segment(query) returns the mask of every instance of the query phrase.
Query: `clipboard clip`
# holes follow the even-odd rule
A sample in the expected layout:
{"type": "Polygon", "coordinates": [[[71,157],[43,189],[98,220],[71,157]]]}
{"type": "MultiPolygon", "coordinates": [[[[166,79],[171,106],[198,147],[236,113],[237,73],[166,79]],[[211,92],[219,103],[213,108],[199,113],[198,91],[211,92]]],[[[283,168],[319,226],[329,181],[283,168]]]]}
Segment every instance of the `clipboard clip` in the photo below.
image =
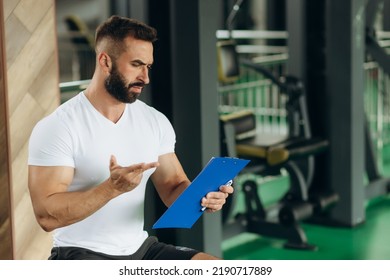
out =
{"type": "MultiPolygon", "coordinates": [[[[226,184],[223,185],[230,186],[233,184],[233,180],[229,180],[226,184]]],[[[201,212],[203,212],[208,208],[204,206],[204,207],[201,208],[201,212]]]]}

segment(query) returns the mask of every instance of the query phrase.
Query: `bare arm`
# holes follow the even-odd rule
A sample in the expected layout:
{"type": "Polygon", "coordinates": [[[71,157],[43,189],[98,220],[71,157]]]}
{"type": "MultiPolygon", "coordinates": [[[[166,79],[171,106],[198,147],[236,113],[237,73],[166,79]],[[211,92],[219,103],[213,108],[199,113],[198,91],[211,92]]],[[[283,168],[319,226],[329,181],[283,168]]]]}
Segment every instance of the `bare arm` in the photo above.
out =
{"type": "Polygon", "coordinates": [[[151,179],[160,197],[166,206],[169,207],[173,202],[184,190],[190,183],[190,181],[184,171],[175,153],[168,153],[170,154],[165,154],[159,157],[159,168],[152,174],[151,179]]]}
{"type": "MultiPolygon", "coordinates": [[[[151,178],[155,186],[160,197],[166,206],[170,206],[174,201],[190,183],[190,181],[186,175],[175,153],[169,153],[159,157],[160,166],[154,173],[151,178]]],[[[230,186],[221,186],[220,191],[208,193],[202,200],[201,205],[208,208],[208,212],[212,212],[220,210],[225,203],[229,194],[233,193],[233,188],[230,186]]]]}
{"type": "Polygon", "coordinates": [[[114,156],[110,162],[110,177],[106,180],[97,186],[85,191],[69,192],[67,190],[73,179],[74,173],[74,169],[70,167],[59,166],[53,167],[33,166],[29,166],[29,178],[28,183],[33,206],[36,218],[41,227],[46,231],[51,231],[57,228],[69,225],[82,220],[89,216],[104,206],[107,202],[121,194],[132,190],[137,187],[141,180],[143,171],[158,166],[158,163],[141,164],[137,164],[127,167],[122,167],[117,164],[114,156]]]}

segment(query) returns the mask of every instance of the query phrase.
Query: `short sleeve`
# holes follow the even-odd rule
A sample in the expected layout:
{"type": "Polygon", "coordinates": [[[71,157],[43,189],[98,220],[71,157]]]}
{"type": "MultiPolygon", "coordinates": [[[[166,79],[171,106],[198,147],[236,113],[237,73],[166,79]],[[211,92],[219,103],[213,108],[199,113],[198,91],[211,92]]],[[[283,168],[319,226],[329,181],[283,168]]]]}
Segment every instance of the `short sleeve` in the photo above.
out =
{"type": "Polygon", "coordinates": [[[33,130],[29,140],[29,148],[28,165],[47,166],[66,166],[75,167],[72,144],[72,138],[69,131],[57,115],[53,114],[39,121],[33,130]]]}
{"type": "Polygon", "coordinates": [[[159,121],[160,133],[161,137],[160,138],[160,142],[159,155],[162,155],[167,153],[171,153],[175,151],[176,136],[172,125],[165,115],[161,114],[160,115],[159,121]]]}

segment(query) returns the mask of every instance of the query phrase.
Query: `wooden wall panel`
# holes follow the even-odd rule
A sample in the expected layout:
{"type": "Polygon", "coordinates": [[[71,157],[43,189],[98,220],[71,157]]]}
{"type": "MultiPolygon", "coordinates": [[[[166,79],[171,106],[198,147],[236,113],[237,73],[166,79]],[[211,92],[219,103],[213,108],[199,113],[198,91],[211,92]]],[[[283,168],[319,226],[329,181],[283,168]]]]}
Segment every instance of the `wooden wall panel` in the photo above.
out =
{"type": "MultiPolygon", "coordinates": [[[[47,15],[51,20],[55,20],[55,16],[52,12],[48,12],[54,7],[54,1],[48,0],[40,0],[28,1],[24,0],[19,3],[15,8],[13,12],[14,15],[19,18],[19,19],[26,27],[31,33],[39,33],[42,27],[37,26],[42,23],[42,19],[47,15]]],[[[50,28],[53,32],[56,30],[55,26],[51,25],[50,28]]]]}
{"type": "Polygon", "coordinates": [[[2,0],[3,4],[4,18],[8,18],[11,13],[12,13],[15,8],[19,3],[22,0],[18,0],[10,1],[2,0]]]}
{"type": "Polygon", "coordinates": [[[8,44],[7,47],[6,51],[7,57],[6,56],[7,62],[8,66],[9,65],[13,64],[14,61],[25,44],[28,39],[30,34],[28,31],[18,19],[18,18],[11,14],[8,18],[7,20],[9,28],[7,28],[6,33],[6,37],[9,38],[13,38],[13,40],[12,44],[8,44]],[[20,36],[12,36],[12,34],[20,34],[20,36]]]}
{"type": "MultiPolygon", "coordinates": [[[[52,54],[56,44],[55,37],[55,31],[52,27],[56,25],[52,14],[48,13],[42,20],[40,24],[37,28],[38,31],[31,34],[25,45],[18,55],[14,62],[12,64],[8,64],[8,87],[13,89],[12,94],[9,94],[9,106],[10,114],[12,115],[19,103],[28,91],[29,87],[33,84],[34,80],[38,77],[41,71],[46,71],[46,69],[42,69],[52,54]]],[[[16,36],[5,37],[7,45],[16,43],[14,39],[8,39],[16,36]]],[[[6,21],[6,29],[10,28],[7,21],[6,21]]]]}
{"type": "MultiPolygon", "coordinates": [[[[4,25],[0,23],[0,260],[13,259],[13,237],[12,218],[11,195],[11,176],[9,154],[9,143],[8,120],[7,93],[7,77],[5,61],[6,60],[5,56],[4,31],[4,25]]],[[[4,21],[2,8],[0,10],[0,22],[4,21]]],[[[0,0],[0,4],[3,2],[0,0]]]]}
{"type": "Polygon", "coordinates": [[[55,7],[55,0],[4,0],[5,39],[7,54],[8,96],[10,149],[13,204],[15,259],[46,259],[50,253],[51,243],[51,234],[44,232],[37,224],[33,212],[27,184],[27,170],[28,142],[32,129],[37,121],[53,111],[60,104],[56,34],[55,7]]]}

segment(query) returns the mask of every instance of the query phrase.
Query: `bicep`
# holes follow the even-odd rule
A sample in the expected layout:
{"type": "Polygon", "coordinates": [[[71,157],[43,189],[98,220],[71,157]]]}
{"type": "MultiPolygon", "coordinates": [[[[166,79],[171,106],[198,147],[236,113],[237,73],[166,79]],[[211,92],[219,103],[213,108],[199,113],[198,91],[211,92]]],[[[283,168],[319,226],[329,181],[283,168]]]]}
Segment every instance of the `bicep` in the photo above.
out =
{"type": "Polygon", "coordinates": [[[44,212],[47,205],[46,204],[50,196],[57,193],[66,192],[68,187],[73,179],[74,171],[74,167],[58,166],[37,166],[29,165],[28,173],[28,185],[30,193],[31,198],[36,215],[44,215],[44,212]]]}
{"type": "Polygon", "coordinates": [[[168,206],[173,202],[176,198],[190,183],[190,182],[181,165],[175,153],[170,153],[159,156],[159,166],[153,174],[151,178],[154,185],[160,197],[164,203],[168,206]]]}

